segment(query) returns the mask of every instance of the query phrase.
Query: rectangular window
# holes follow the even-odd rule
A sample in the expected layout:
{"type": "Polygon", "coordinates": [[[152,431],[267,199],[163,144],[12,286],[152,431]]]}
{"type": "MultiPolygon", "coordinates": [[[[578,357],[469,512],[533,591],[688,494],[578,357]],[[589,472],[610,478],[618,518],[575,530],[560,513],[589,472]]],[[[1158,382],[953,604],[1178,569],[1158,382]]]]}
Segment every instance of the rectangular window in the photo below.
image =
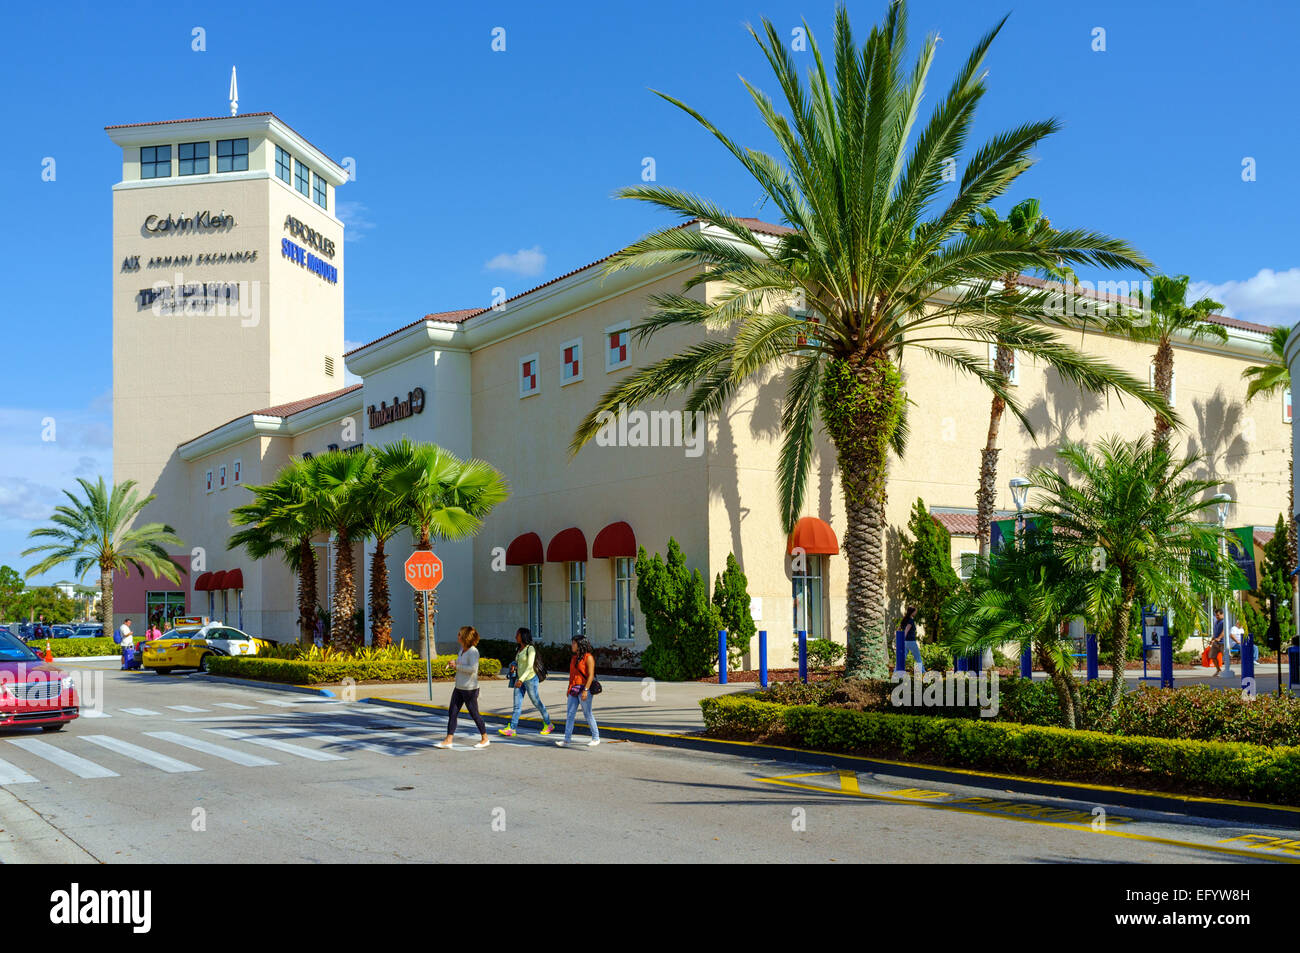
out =
{"type": "Polygon", "coordinates": [[[616,558],[615,563],[615,616],[614,639],[622,641],[630,641],[635,639],[635,617],[633,596],[635,591],[634,559],[628,558],[616,558]]]}
{"type": "MultiPolygon", "coordinates": [[[[801,319],[815,328],[820,322],[819,315],[809,310],[791,307],[790,316],[801,319]]],[[[800,333],[796,339],[796,344],[801,347],[810,343],[814,345],[819,344],[819,339],[814,335],[800,333]]],[[[804,351],[805,355],[812,351],[804,351]]]]}
{"type": "MultiPolygon", "coordinates": [[[[1013,348],[1011,351],[1011,366],[1008,375],[1008,385],[1019,385],[1019,365],[1018,356],[1013,348]]],[[[991,343],[988,345],[989,351],[989,364],[990,370],[996,366],[998,345],[991,343]]]]}
{"type": "Polygon", "coordinates": [[[535,641],[540,641],[542,633],[542,608],[543,604],[542,591],[542,564],[531,564],[526,567],[528,573],[526,577],[529,627],[535,641]]]}
{"type": "Polygon", "coordinates": [[[519,359],[519,397],[522,398],[539,392],[538,354],[535,353],[519,359]]]}
{"type": "Polygon", "coordinates": [[[630,365],[630,322],[624,322],[605,329],[606,341],[606,371],[608,372],[630,365]]]}
{"type": "Polygon", "coordinates": [[[226,485],[227,469],[226,465],[219,465],[218,485],[220,489],[225,489],[226,485]]]}
{"type": "Polygon", "coordinates": [[[805,555],[806,570],[801,572],[792,568],[792,589],[794,613],[794,632],[805,631],[808,639],[825,638],[824,622],[824,595],[822,571],[822,555],[805,555]]]}
{"type": "Polygon", "coordinates": [[[578,338],[561,344],[562,356],[562,386],[581,380],[583,375],[582,368],[582,339],[578,338]]]}
{"type": "Polygon", "coordinates": [[[960,578],[964,581],[968,580],[974,576],[977,566],[979,553],[976,551],[963,551],[959,553],[959,561],[958,568],[960,578]]]}
{"type": "Polygon", "coordinates": [[[574,638],[585,635],[585,562],[569,562],[569,601],[570,635],[574,638]]]}
{"type": "Polygon", "coordinates": [[[170,145],[150,147],[142,147],[140,151],[141,179],[149,179],[171,176],[171,149],[170,145]]]}
{"type": "Polygon", "coordinates": [[[166,629],[167,625],[176,618],[186,614],[186,594],[182,591],[146,591],[146,622],[147,626],[157,625],[159,629],[166,629]]]}
{"type": "Polygon", "coordinates": [[[207,174],[209,170],[209,142],[197,142],[195,143],[181,143],[178,147],[178,174],[182,176],[207,174]]]}
{"type": "Polygon", "coordinates": [[[320,176],[313,173],[313,201],[323,209],[327,209],[327,183],[320,176]]]}
{"type": "Polygon", "coordinates": [[[311,173],[310,168],[295,159],[295,187],[303,196],[310,196],[310,181],[311,173]]]}
{"type": "Polygon", "coordinates": [[[212,493],[214,488],[213,483],[213,478],[214,474],[212,470],[208,470],[205,477],[206,483],[206,493],[212,493]]]}
{"type": "Polygon", "coordinates": [[[224,140],[217,140],[217,166],[216,170],[218,173],[239,171],[248,171],[248,138],[224,140]]]}
{"type": "Polygon", "coordinates": [[[1283,393],[1282,401],[1283,405],[1283,422],[1287,424],[1291,424],[1293,419],[1292,396],[1291,388],[1286,388],[1283,393]]]}
{"type": "Polygon", "coordinates": [[[288,152],[278,145],[275,148],[275,169],[277,177],[286,183],[292,185],[292,179],[291,158],[288,152]]]}
{"type": "Polygon", "coordinates": [[[241,459],[235,459],[232,463],[232,485],[241,485],[241,459]]]}

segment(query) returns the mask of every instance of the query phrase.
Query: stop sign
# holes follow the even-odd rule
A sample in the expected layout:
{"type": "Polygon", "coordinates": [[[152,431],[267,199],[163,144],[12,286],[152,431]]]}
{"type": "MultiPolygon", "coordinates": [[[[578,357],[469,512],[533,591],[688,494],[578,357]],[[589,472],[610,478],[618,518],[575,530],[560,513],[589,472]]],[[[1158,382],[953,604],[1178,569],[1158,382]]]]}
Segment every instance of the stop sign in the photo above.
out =
{"type": "Polygon", "coordinates": [[[404,565],[406,581],[417,591],[430,591],[436,589],[443,579],[443,565],[440,559],[431,551],[415,551],[406,561],[404,565]]]}

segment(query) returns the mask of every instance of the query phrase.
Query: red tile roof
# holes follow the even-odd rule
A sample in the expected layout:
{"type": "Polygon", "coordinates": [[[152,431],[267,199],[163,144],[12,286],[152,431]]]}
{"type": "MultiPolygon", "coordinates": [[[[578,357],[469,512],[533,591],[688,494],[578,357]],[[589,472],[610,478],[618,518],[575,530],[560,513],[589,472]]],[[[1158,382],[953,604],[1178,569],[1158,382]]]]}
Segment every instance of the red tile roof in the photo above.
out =
{"type": "Polygon", "coordinates": [[[400,327],[378,338],[344,353],[344,358],[381,341],[399,334],[409,329],[430,321],[446,323],[462,323],[469,318],[486,310],[481,308],[474,308],[440,312],[427,314],[421,318],[406,325],[400,327]]]}
{"type": "Polygon", "coordinates": [[[230,424],[249,417],[256,416],[285,418],[360,390],[362,384],[355,384],[338,390],[259,410],[250,411],[185,441],[182,445],[193,442],[230,424]]]}
{"type": "Polygon", "coordinates": [[[252,117],[261,117],[270,116],[313,148],[328,158],[328,154],[317,147],[272,112],[268,111],[243,113],[232,116],[199,117],[184,119],[180,119],[112,125],[104,127],[105,131],[132,128],[213,121],[246,119],[252,117]]]}
{"type": "MultiPolygon", "coordinates": [[[[977,514],[973,511],[936,511],[932,509],[930,513],[951,535],[975,537],[976,533],[977,514]]],[[[1012,518],[1015,513],[1009,512],[994,512],[993,519],[998,520],[1012,518]]]]}

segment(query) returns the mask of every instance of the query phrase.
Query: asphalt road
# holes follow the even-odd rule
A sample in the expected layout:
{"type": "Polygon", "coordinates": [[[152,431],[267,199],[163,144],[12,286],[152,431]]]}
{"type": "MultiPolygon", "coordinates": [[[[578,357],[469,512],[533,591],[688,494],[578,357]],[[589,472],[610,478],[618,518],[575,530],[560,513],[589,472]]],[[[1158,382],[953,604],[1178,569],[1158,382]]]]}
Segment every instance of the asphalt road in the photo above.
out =
{"type": "Polygon", "coordinates": [[[561,749],[533,733],[476,750],[465,728],[451,751],[431,747],[444,734],[444,717],[206,681],[201,677],[104,671],[101,712],[54,734],[25,728],[0,735],[0,862],[183,863],[516,861],[705,862],[1234,862],[1300,860],[1294,832],[951,785],[928,785],[884,775],[813,772],[802,766],[624,742],[561,749]]]}

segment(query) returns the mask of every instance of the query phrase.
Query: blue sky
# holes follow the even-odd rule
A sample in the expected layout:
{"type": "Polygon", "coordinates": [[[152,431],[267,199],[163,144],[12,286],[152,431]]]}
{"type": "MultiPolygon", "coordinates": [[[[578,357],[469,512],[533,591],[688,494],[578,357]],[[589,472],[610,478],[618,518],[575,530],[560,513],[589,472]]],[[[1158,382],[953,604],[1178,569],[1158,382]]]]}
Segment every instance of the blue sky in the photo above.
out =
{"type": "MultiPolygon", "coordinates": [[[[774,92],[767,68],[744,25],[768,16],[788,38],[803,18],[829,46],[833,2],[657,0],[653,3],[526,3],[358,5],[320,1],[309,4],[226,3],[194,13],[177,4],[26,4],[7,10],[0,48],[4,127],[12,133],[0,157],[6,227],[0,231],[0,261],[13,307],[6,321],[7,385],[0,394],[0,562],[23,569],[24,538],[79,475],[111,474],[111,185],[119,178],[119,155],[101,128],[109,124],[226,114],[230,67],[238,65],[241,112],[272,110],[332,157],[356,159],[357,180],[337,193],[347,223],[346,335],[363,343],[426,312],[485,305],[498,285],[511,295],[601,256],[667,220],[652,209],[610,198],[613,189],[640,181],[644,157],[654,158],[657,182],[699,191],[740,215],[765,215],[755,190],[716,143],[684,114],[648,92],[651,86],[682,97],[742,142],[768,146],[738,74],[774,92]],[[56,181],[41,181],[44,158],[56,159],[56,181]],[[505,28],[505,52],[490,48],[496,27],[505,28]],[[203,29],[206,51],[192,50],[195,27],[203,29]]],[[[1002,204],[1035,195],[1057,226],[1086,226],[1128,238],[1167,272],[1188,274],[1239,318],[1279,324],[1300,320],[1300,244],[1293,235],[1300,202],[1300,134],[1294,121],[1300,12],[1287,2],[1030,2],[1017,4],[989,59],[989,87],[973,141],[1024,121],[1057,115],[1065,125],[1002,204]],[[1241,179],[1246,157],[1255,161],[1255,182],[1241,179]],[[1104,29],[1105,51],[1093,50],[1095,28],[1104,29]]],[[[930,88],[939,94],[978,36],[1011,8],[1009,3],[915,0],[911,7],[912,41],[935,29],[943,37],[930,88]]],[[[886,8],[875,0],[848,5],[862,35],[886,8]]]]}

